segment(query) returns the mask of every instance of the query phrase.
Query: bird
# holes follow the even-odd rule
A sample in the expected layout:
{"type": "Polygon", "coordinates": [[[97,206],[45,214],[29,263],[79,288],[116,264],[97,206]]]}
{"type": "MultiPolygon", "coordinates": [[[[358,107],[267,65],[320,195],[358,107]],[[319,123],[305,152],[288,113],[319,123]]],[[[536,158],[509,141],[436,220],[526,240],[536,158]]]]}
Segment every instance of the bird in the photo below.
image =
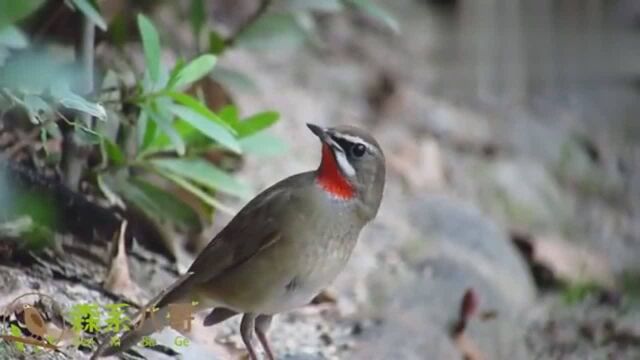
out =
{"type": "Polygon", "coordinates": [[[167,325],[170,304],[180,302],[196,303],[194,311],[211,310],[204,319],[203,326],[211,326],[241,314],[240,335],[251,360],[259,359],[252,342],[255,334],[268,360],[275,359],[267,334],[274,315],[307,305],[311,300],[331,283],[344,268],[357,242],[361,229],[376,217],[382,200],[385,181],[385,157],[379,144],[366,130],[348,125],[324,127],[308,123],[307,126],[321,141],[321,163],[316,169],[291,176],[276,183],[249,201],[197,256],[185,275],[144,308],[155,308],[154,322],[147,321],[123,334],[118,343],[100,348],[98,356],[114,355],[131,347],[147,336],[167,325]]]}

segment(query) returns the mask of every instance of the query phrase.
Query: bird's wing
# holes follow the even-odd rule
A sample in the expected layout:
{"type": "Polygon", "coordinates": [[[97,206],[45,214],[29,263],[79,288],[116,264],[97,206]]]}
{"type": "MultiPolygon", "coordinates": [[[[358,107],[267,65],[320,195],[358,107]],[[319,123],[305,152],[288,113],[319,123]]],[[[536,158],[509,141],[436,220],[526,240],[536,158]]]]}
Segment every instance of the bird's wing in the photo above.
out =
{"type": "Polygon", "coordinates": [[[202,251],[191,266],[189,272],[193,272],[194,282],[201,283],[210,280],[243,263],[257,254],[281,240],[282,236],[280,226],[288,212],[284,208],[295,208],[298,197],[297,185],[301,183],[299,175],[284,180],[265,191],[249,202],[231,221],[202,251]]]}

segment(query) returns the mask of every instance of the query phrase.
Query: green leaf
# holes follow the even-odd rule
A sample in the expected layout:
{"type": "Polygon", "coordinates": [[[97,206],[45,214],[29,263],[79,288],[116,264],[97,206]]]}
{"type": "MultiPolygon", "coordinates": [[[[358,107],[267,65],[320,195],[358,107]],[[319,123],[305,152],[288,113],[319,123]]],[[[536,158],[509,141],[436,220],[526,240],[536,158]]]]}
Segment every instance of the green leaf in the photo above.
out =
{"type": "Polygon", "coordinates": [[[250,136],[269,127],[279,120],[279,113],[270,111],[268,112],[262,112],[249,117],[237,123],[234,127],[236,130],[239,138],[250,136]]]}
{"type": "Polygon", "coordinates": [[[173,86],[174,88],[181,89],[200,79],[212,71],[216,63],[216,57],[210,54],[206,54],[198,57],[180,69],[176,76],[176,80],[173,86]]]}
{"type": "Polygon", "coordinates": [[[174,92],[168,92],[165,94],[175,101],[189,108],[212,121],[216,122],[222,125],[231,133],[235,135],[235,130],[221,118],[213,112],[204,104],[190,95],[184,93],[174,92]]]}
{"type": "Polygon", "coordinates": [[[152,107],[143,107],[147,113],[160,129],[162,131],[170,138],[171,142],[174,146],[177,153],[182,156],[186,153],[186,147],[182,138],[172,125],[170,116],[169,115],[168,105],[156,101],[152,107]]]}
{"type": "Polygon", "coordinates": [[[215,198],[187,180],[181,177],[170,172],[164,171],[158,169],[158,173],[162,176],[170,180],[179,186],[188,191],[199,198],[201,201],[210,206],[218,209],[228,214],[233,215],[234,211],[229,208],[215,199],[215,198]]]}
{"type": "Polygon", "coordinates": [[[105,120],[107,115],[105,109],[102,105],[90,102],[86,100],[80,96],[76,94],[69,92],[63,97],[59,99],[59,103],[63,106],[70,109],[74,109],[88,114],[100,120],[105,120]]]}
{"type": "Polygon", "coordinates": [[[96,178],[98,187],[111,206],[117,206],[123,208],[127,208],[123,200],[116,192],[114,187],[118,184],[114,183],[116,178],[112,175],[108,173],[99,173],[96,178]]]}
{"type": "Polygon", "coordinates": [[[150,160],[150,163],[157,168],[167,171],[195,182],[210,189],[223,192],[243,198],[248,198],[251,193],[250,188],[210,163],[202,159],[182,159],[156,159],[150,160]]]}
{"type": "Polygon", "coordinates": [[[43,130],[54,139],[62,139],[62,133],[57,123],[53,122],[48,122],[44,124],[44,129],[41,130],[43,130]]]}
{"type": "Polygon", "coordinates": [[[400,33],[400,26],[398,22],[393,15],[383,8],[379,6],[370,0],[342,0],[345,2],[359,9],[369,16],[379,21],[390,29],[395,33],[400,33]]]}
{"type": "Polygon", "coordinates": [[[159,37],[157,32],[153,24],[146,16],[139,14],[137,20],[139,29],[142,39],[144,51],[146,68],[153,83],[155,83],[159,80],[160,72],[160,61],[161,51],[159,37]]]}
{"type": "MultiPolygon", "coordinates": [[[[10,327],[10,332],[12,336],[21,338],[23,335],[22,331],[19,326],[15,324],[11,324],[10,327]]],[[[25,345],[21,342],[15,342],[14,344],[19,352],[25,352],[25,345]]]]}
{"type": "Polygon", "coordinates": [[[213,54],[218,55],[223,53],[226,47],[226,44],[224,40],[221,35],[217,32],[213,30],[209,32],[209,51],[213,54]]]}
{"type": "Polygon", "coordinates": [[[96,132],[91,129],[76,122],[74,125],[74,130],[75,130],[74,134],[76,137],[76,141],[79,141],[80,143],[94,145],[100,143],[102,136],[96,132]]]}
{"type": "Polygon", "coordinates": [[[211,119],[204,116],[190,108],[182,105],[172,104],[169,108],[172,113],[181,119],[182,119],[197,129],[210,138],[216,141],[220,144],[237,153],[241,153],[241,149],[237,141],[230,131],[216,122],[211,121],[211,119]]]}
{"type": "Polygon", "coordinates": [[[310,10],[314,11],[335,12],[339,11],[343,9],[343,5],[340,0],[284,0],[283,2],[287,9],[294,11],[305,11],[310,10]]]}
{"type": "Polygon", "coordinates": [[[138,148],[141,151],[143,151],[148,148],[148,147],[156,136],[157,127],[153,121],[149,121],[149,116],[145,108],[141,108],[138,117],[136,121],[136,132],[138,148]]]}
{"type": "Polygon", "coordinates": [[[226,123],[235,128],[239,122],[238,111],[237,107],[233,105],[226,105],[218,112],[218,116],[226,123]]]}
{"type": "Polygon", "coordinates": [[[88,18],[97,26],[102,30],[105,31],[107,30],[107,26],[106,22],[95,7],[87,0],[72,0],[75,6],[88,18]]]}
{"type": "Polygon", "coordinates": [[[285,13],[278,13],[276,14],[268,14],[261,17],[255,22],[245,31],[241,33],[236,42],[239,45],[256,49],[271,49],[275,47],[295,47],[303,43],[306,39],[307,35],[301,27],[296,19],[295,14],[285,13]]]}
{"type": "Polygon", "coordinates": [[[25,34],[15,26],[8,26],[0,30],[0,45],[10,48],[16,49],[20,49],[24,48],[28,46],[29,42],[25,34]]]}
{"type": "Polygon", "coordinates": [[[63,83],[59,83],[51,85],[51,95],[64,107],[86,113],[101,120],[106,120],[106,112],[103,106],[99,104],[90,102],[86,100],[82,97],[72,92],[67,84],[63,83]]]}
{"type": "Polygon", "coordinates": [[[30,14],[40,7],[44,2],[44,0],[4,0],[0,2],[0,30],[6,26],[17,22],[30,14]]]}
{"type": "Polygon", "coordinates": [[[126,158],[119,146],[106,137],[101,137],[101,144],[103,155],[110,160],[113,165],[118,166],[123,166],[126,162],[126,158]]]}
{"type": "Polygon", "coordinates": [[[234,89],[240,92],[255,92],[258,88],[254,81],[245,74],[245,73],[225,68],[221,66],[217,66],[212,73],[211,77],[215,80],[221,84],[226,88],[234,89]]]}
{"type": "Polygon", "coordinates": [[[121,199],[143,211],[150,219],[173,223],[185,230],[199,229],[201,226],[198,216],[192,208],[181,200],[169,193],[141,179],[131,178],[109,174],[102,174],[101,181],[103,192],[107,191],[109,193],[108,197],[112,198],[117,202],[121,199]]]}
{"type": "Polygon", "coordinates": [[[169,79],[166,88],[170,89],[174,87],[178,79],[178,76],[184,67],[187,65],[185,61],[181,58],[178,58],[174,66],[171,70],[169,75],[169,79]]]}
{"type": "Polygon", "coordinates": [[[258,133],[254,135],[240,140],[243,151],[260,157],[264,157],[280,155],[288,151],[288,146],[278,138],[266,133],[258,133]]]}
{"type": "Polygon", "coordinates": [[[191,0],[190,5],[190,21],[193,33],[195,38],[198,39],[206,20],[205,16],[206,12],[205,4],[204,0],[191,0]]]}
{"type": "Polygon", "coordinates": [[[23,103],[27,111],[28,115],[30,119],[33,124],[40,124],[44,121],[46,116],[51,114],[52,110],[50,106],[40,97],[35,95],[25,95],[23,99],[23,103]]]}
{"type": "MultiPolygon", "coordinates": [[[[215,142],[188,123],[181,119],[177,119],[173,124],[173,126],[176,130],[187,146],[187,151],[197,150],[199,148],[212,146],[211,145],[215,142]]],[[[153,140],[148,149],[147,153],[152,153],[165,150],[172,143],[166,134],[161,133],[153,140]]]]}
{"type": "Polygon", "coordinates": [[[202,226],[198,215],[193,208],[182,200],[171,193],[139,178],[129,179],[129,184],[140,190],[146,197],[149,203],[153,205],[152,209],[156,215],[161,215],[165,220],[173,222],[176,225],[183,231],[200,231],[202,226]]]}

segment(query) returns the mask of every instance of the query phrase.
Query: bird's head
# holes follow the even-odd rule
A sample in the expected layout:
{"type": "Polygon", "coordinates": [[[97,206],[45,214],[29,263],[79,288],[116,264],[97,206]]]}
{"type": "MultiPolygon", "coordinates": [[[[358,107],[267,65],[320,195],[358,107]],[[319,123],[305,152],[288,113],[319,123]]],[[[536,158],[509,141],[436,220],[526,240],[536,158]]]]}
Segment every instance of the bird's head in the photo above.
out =
{"type": "Polygon", "coordinates": [[[385,160],[383,152],[376,140],[364,130],[350,126],[341,126],[326,128],[311,124],[307,124],[310,130],[322,141],[322,160],[317,172],[317,180],[319,185],[333,197],[348,200],[358,198],[372,211],[372,217],[376,215],[382,196],[385,179],[385,160]]]}

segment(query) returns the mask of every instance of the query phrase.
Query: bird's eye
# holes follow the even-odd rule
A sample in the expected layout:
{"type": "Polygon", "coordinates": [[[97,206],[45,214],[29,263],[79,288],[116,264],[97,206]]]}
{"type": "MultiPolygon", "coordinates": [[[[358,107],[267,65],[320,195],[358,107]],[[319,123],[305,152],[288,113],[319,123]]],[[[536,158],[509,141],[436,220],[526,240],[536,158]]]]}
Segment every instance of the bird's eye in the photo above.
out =
{"type": "Polygon", "coordinates": [[[362,144],[354,144],[351,149],[351,153],[356,157],[361,157],[365,154],[366,150],[365,146],[362,144]]]}

